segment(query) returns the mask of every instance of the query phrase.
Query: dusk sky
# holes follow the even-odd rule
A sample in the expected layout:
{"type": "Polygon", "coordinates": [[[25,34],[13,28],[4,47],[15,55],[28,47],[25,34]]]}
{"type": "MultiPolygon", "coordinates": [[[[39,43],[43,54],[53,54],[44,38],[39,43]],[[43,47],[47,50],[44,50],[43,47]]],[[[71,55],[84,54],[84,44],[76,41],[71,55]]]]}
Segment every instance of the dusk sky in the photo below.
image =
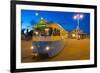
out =
{"type": "MultiPolygon", "coordinates": [[[[44,11],[30,10],[21,10],[21,15],[22,29],[27,27],[28,26],[32,27],[33,25],[38,23],[39,22],[41,17],[45,20],[49,22],[51,22],[51,21],[56,23],[62,26],[65,30],[70,31],[74,30],[75,29],[76,29],[78,22],[77,24],[77,20],[73,19],[73,15],[74,16],[78,13],[72,12],[63,12],[49,11],[44,11]]],[[[84,15],[82,19],[80,19],[80,30],[81,28],[84,32],[89,34],[90,32],[90,13],[80,13],[84,15]]]]}

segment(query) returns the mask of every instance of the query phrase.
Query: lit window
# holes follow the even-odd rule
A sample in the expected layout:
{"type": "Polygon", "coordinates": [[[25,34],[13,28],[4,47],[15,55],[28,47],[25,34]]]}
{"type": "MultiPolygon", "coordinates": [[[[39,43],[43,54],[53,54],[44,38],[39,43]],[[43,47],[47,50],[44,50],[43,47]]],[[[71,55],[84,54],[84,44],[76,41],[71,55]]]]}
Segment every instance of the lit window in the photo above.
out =
{"type": "Polygon", "coordinates": [[[72,37],[75,37],[75,34],[72,34],[72,37]]]}

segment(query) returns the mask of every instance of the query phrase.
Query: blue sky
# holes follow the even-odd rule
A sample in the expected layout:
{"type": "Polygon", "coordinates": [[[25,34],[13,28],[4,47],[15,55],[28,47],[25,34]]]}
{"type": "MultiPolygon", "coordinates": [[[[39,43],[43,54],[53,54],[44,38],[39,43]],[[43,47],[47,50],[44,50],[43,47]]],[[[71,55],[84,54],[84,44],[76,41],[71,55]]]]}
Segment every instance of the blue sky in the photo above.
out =
{"type": "MultiPolygon", "coordinates": [[[[30,27],[39,22],[40,18],[43,17],[43,19],[44,19],[49,22],[51,21],[61,25],[64,29],[68,31],[72,31],[72,30],[76,29],[77,24],[77,20],[73,19],[73,16],[79,13],[71,12],[60,12],[56,11],[58,12],[54,11],[44,11],[30,10],[21,10],[21,15],[22,29],[28,27],[26,26],[30,26],[30,27]]],[[[81,29],[86,33],[90,34],[90,13],[80,13],[84,15],[83,19],[80,19],[80,29],[81,29]]]]}

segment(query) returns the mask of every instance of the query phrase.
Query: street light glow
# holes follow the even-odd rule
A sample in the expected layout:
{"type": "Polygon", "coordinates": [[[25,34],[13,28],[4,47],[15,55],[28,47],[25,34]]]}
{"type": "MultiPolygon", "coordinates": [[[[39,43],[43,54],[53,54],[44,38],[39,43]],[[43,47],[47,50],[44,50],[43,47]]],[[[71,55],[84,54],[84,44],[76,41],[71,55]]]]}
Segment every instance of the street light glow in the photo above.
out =
{"type": "Polygon", "coordinates": [[[80,15],[81,20],[84,16],[83,14],[80,14],[80,15]]]}
{"type": "Polygon", "coordinates": [[[36,12],[35,15],[38,16],[40,14],[36,12]]]}
{"type": "Polygon", "coordinates": [[[77,19],[77,16],[76,15],[72,18],[77,19]]]}
{"type": "Polygon", "coordinates": [[[85,16],[82,14],[77,14],[73,16],[73,19],[77,20],[75,19],[81,19],[85,16]]]}

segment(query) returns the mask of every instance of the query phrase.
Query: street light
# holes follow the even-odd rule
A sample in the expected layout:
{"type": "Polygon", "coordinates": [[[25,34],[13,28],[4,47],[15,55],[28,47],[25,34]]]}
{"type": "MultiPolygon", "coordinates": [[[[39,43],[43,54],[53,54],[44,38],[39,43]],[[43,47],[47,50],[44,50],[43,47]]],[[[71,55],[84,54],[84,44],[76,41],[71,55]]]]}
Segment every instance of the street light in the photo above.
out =
{"type": "Polygon", "coordinates": [[[38,16],[40,14],[36,12],[35,15],[38,16]]]}
{"type": "Polygon", "coordinates": [[[73,16],[73,19],[77,20],[77,25],[78,23],[77,28],[78,30],[79,28],[80,21],[79,23],[80,19],[83,19],[84,15],[82,14],[77,14],[73,16]]]}

